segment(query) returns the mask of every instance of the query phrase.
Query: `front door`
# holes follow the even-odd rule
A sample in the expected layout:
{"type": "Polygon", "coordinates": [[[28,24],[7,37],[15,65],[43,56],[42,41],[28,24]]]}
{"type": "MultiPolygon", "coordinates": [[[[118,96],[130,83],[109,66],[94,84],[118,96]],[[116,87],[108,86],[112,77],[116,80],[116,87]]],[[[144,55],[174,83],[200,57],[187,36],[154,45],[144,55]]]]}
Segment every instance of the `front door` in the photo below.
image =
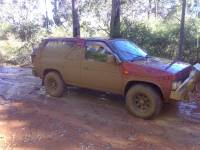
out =
{"type": "Polygon", "coordinates": [[[122,85],[122,78],[120,70],[120,66],[111,58],[114,58],[111,51],[105,43],[103,42],[87,41],[85,47],[85,57],[82,62],[81,67],[81,79],[83,86],[90,88],[91,88],[104,91],[108,91],[117,93],[121,93],[122,85]]]}

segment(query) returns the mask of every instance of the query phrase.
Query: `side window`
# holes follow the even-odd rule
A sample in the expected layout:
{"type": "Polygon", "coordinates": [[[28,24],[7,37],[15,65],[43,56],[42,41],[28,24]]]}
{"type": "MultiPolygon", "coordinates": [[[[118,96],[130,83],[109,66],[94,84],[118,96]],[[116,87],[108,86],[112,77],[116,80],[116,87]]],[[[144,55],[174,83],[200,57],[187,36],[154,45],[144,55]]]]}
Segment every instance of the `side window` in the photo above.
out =
{"type": "Polygon", "coordinates": [[[49,41],[46,45],[45,47],[48,48],[55,48],[57,44],[57,42],[53,41],[49,41]]]}
{"type": "Polygon", "coordinates": [[[75,42],[71,41],[63,41],[62,43],[65,48],[71,49],[75,47],[75,42]]]}
{"type": "Polygon", "coordinates": [[[95,61],[106,62],[109,55],[111,55],[111,54],[106,46],[100,43],[90,42],[91,43],[87,43],[86,46],[86,52],[85,56],[87,60],[95,61]]]}
{"type": "Polygon", "coordinates": [[[67,41],[49,41],[46,45],[45,47],[48,48],[73,48],[75,46],[75,42],[67,41]]]}
{"type": "Polygon", "coordinates": [[[46,43],[45,48],[49,48],[51,44],[51,42],[47,42],[47,45],[46,43]]]}

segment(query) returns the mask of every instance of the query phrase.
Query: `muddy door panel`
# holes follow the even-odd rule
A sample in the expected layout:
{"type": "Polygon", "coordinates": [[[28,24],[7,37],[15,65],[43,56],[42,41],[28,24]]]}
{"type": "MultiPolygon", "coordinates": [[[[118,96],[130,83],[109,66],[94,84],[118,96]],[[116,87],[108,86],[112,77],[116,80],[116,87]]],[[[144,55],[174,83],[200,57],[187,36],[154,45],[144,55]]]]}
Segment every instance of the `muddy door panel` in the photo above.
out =
{"type": "Polygon", "coordinates": [[[81,79],[81,48],[76,45],[76,43],[74,43],[66,42],[66,44],[65,55],[63,68],[64,72],[64,78],[65,82],[74,85],[80,85],[81,79]]]}
{"type": "Polygon", "coordinates": [[[81,78],[82,84],[86,87],[100,90],[105,91],[109,91],[117,93],[121,93],[122,83],[122,79],[120,71],[120,66],[115,63],[114,58],[110,53],[108,49],[104,44],[100,43],[90,42],[92,43],[87,43],[85,55],[85,59],[82,61],[81,68],[81,78]]]}

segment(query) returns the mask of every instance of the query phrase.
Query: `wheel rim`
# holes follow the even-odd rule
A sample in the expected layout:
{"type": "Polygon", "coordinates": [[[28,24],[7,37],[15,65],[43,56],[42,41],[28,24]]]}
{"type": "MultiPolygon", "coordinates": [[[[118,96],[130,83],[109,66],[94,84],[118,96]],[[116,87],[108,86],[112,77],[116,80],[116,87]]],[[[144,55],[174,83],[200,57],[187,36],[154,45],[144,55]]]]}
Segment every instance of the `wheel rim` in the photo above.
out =
{"type": "Polygon", "coordinates": [[[47,88],[50,90],[56,90],[57,88],[57,83],[55,79],[53,78],[49,78],[47,82],[47,88]]]}
{"type": "Polygon", "coordinates": [[[146,112],[150,109],[151,105],[151,102],[147,95],[143,93],[138,93],[133,97],[133,101],[134,103],[133,104],[136,109],[142,112],[146,112]]]}

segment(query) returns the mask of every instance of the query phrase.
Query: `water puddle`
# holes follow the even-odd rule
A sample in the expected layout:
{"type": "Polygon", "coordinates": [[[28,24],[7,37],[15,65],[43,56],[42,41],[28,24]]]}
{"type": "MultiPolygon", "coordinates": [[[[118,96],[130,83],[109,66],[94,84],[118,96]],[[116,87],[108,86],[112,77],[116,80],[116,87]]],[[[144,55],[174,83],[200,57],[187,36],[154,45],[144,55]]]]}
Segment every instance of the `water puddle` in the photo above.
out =
{"type": "Polygon", "coordinates": [[[32,94],[35,88],[35,87],[39,87],[41,83],[41,82],[39,79],[34,77],[31,73],[31,69],[27,69],[14,67],[0,67],[0,95],[4,97],[8,100],[20,98],[27,96],[28,97],[29,97],[31,92],[32,94]]]}
{"type": "Polygon", "coordinates": [[[200,104],[196,102],[180,102],[178,105],[179,113],[181,116],[182,117],[187,120],[198,123],[200,123],[200,104]]]}
{"type": "Polygon", "coordinates": [[[22,69],[21,69],[13,67],[0,67],[0,73],[10,73],[8,74],[12,73],[16,73],[24,70],[22,69]]]}

